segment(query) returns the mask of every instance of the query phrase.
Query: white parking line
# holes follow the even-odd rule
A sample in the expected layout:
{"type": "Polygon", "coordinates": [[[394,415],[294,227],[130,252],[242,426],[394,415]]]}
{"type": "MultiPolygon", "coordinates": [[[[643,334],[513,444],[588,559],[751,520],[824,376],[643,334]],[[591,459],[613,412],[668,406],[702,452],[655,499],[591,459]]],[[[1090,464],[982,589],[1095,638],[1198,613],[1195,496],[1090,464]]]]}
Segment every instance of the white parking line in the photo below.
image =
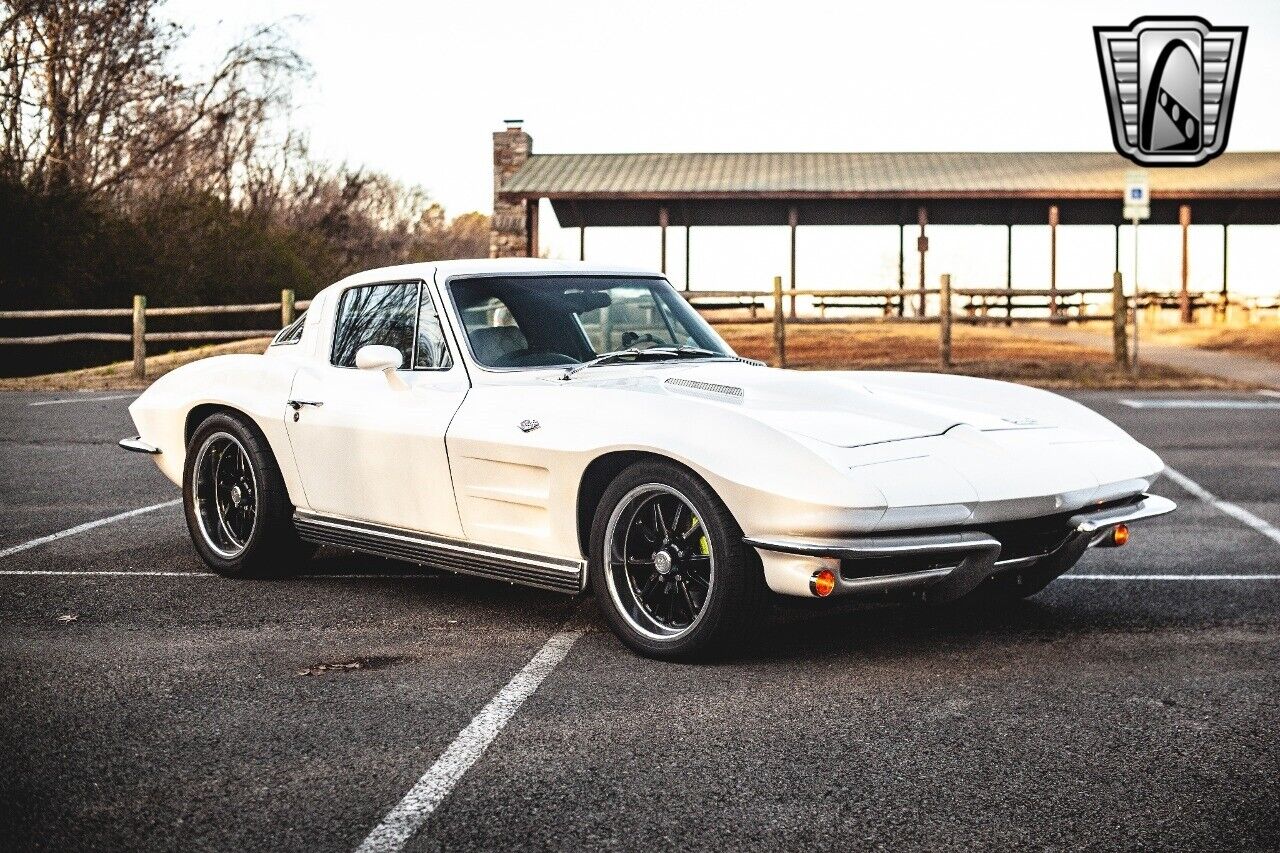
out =
{"type": "Polygon", "coordinates": [[[127,577],[131,576],[146,577],[216,577],[216,573],[208,572],[178,572],[156,571],[77,571],[55,570],[0,570],[0,576],[43,576],[64,577],[75,576],[98,577],[127,577]]]}
{"type": "MultiPolygon", "coordinates": [[[[1127,581],[1258,581],[1280,580],[1280,573],[1238,574],[1077,574],[1073,573],[1060,576],[1065,579],[1127,581]]],[[[212,572],[205,572],[98,570],[0,570],[0,576],[103,577],[217,578],[222,576],[212,572]]],[[[370,573],[304,574],[291,576],[296,579],[321,580],[363,580],[368,579],[391,580],[416,579],[438,579],[448,572],[443,570],[437,573],[370,573]]]]}
{"type": "Polygon", "coordinates": [[[55,533],[0,550],[0,558],[4,558],[12,555],[38,546],[115,522],[158,510],[175,506],[181,504],[180,498],[165,502],[129,511],[110,517],[89,522],[55,533]]]}
{"type": "Polygon", "coordinates": [[[1207,574],[1104,574],[1069,574],[1060,575],[1059,579],[1101,581],[1189,581],[1259,581],[1280,580],[1280,574],[1223,574],[1219,575],[1207,574]]]}
{"type": "MultiPolygon", "coordinates": [[[[42,576],[65,577],[79,576],[94,577],[181,577],[212,578],[221,576],[213,572],[198,572],[153,571],[95,570],[78,571],[72,570],[0,570],[0,576],[42,576]]],[[[433,579],[441,577],[441,573],[344,573],[342,574],[305,574],[292,576],[299,579],[340,580],[365,579],[433,579]]]]}
{"type": "Polygon", "coordinates": [[[103,401],[125,399],[139,396],[136,393],[94,397],[62,398],[42,401],[30,402],[28,406],[42,406],[66,403],[103,401]]]}
{"type": "Polygon", "coordinates": [[[1237,505],[1219,498],[1197,483],[1174,469],[1166,467],[1165,472],[1166,476],[1192,495],[1213,506],[1220,511],[1250,527],[1280,545],[1280,529],[1237,505]]]}
{"type": "Polygon", "coordinates": [[[388,853],[401,850],[421,827],[471,766],[475,763],[525,701],[566,656],[573,645],[582,635],[582,630],[563,630],[552,636],[517,675],[475,716],[431,767],[369,834],[357,849],[357,853],[388,853]]]}
{"type": "Polygon", "coordinates": [[[1260,400],[1223,400],[1189,399],[1119,399],[1120,404],[1136,409],[1212,409],[1235,410],[1273,410],[1280,409],[1280,402],[1275,402],[1260,400]]]}

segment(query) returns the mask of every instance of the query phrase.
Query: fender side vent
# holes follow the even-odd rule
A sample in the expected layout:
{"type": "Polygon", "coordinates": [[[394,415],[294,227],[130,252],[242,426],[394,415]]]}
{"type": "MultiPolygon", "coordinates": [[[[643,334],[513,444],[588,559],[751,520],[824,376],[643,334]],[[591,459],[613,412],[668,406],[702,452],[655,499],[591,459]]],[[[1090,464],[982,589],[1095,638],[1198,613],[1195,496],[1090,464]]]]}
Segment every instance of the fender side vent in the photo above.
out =
{"type": "Polygon", "coordinates": [[[740,400],[744,397],[743,388],[680,378],[670,378],[664,381],[668,385],[677,386],[707,393],[721,395],[740,400]]]}

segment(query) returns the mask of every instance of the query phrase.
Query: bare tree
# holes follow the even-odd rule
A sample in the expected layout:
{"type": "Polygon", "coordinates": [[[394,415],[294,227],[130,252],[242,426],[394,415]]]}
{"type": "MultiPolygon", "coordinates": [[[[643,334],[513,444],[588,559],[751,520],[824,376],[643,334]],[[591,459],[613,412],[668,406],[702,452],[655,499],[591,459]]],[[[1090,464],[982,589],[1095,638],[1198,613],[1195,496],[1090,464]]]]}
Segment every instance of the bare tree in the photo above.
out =
{"type": "Polygon", "coordinates": [[[230,49],[207,81],[189,85],[166,66],[183,33],[176,25],[164,22],[155,14],[161,0],[6,0],[0,6],[0,139],[7,172],[28,184],[49,191],[72,189],[89,195],[145,186],[150,177],[203,177],[197,188],[222,191],[229,198],[237,172],[257,153],[263,128],[273,117],[286,111],[290,76],[305,72],[305,65],[274,26],[260,29],[230,49]]]}

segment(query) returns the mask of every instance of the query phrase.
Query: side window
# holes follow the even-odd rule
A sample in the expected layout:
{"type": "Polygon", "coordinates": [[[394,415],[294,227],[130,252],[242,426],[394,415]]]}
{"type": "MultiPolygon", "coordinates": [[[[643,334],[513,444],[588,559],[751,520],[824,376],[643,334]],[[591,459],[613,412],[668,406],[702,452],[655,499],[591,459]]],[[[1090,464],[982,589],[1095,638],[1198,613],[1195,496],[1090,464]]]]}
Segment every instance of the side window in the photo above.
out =
{"type": "Polygon", "coordinates": [[[447,369],[452,367],[453,362],[445,341],[440,319],[431,296],[426,287],[421,287],[421,292],[417,326],[417,342],[413,365],[415,369],[447,369]]]}
{"type": "Polygon", "coordinates": [[[409,368],[413,361],[415,315],[417,311],[418,287],[417,283],[396,283],[352,288],[344,292],[337,313],[331,359],[335,366],[354,367],[356,354],[362,347],[375,344],[394,347],[403,354],[403,367],[409,368]]]}
{"type": "Polygon", "coordinates": [[[298,316],[295,320],[281,330],[274,338],[271,345],[277,345],[296,344],[301,340],[304,328],[305,312],[298,316]]]}

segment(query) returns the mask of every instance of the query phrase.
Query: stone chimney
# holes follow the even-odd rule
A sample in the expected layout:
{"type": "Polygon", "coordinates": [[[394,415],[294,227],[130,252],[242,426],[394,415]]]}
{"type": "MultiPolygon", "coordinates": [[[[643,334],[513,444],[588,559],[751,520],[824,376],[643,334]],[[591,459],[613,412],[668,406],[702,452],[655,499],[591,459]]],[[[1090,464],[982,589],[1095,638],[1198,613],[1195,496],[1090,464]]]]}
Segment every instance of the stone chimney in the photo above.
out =
{"type": "Polygon", "coordinates": [[[537,255],[537,201],[505,201],[499,198],[499,192],[506,181],[523,166],[531,154],[532,139],[522,128],[522,120],[508,118],[505,131],[493,133],[494,198],[490,248],[490,257],[531,257],[537,255]]]}

